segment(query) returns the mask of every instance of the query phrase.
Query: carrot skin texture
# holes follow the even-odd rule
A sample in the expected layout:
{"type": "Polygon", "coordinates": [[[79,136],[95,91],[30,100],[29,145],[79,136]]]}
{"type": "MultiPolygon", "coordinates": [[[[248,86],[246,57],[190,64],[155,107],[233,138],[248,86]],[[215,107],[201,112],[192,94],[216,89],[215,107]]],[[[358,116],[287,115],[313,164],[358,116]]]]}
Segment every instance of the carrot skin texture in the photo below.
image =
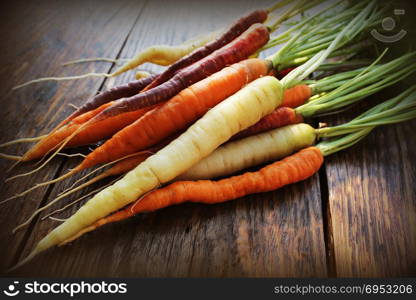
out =
{"type": "Polygon", "coordinates": [[[302,84],[301,85],[297,85],[284,91],[284,96],[282,106],[293,108],[295,108],[299,106],[304,104],[312,95],[312,90],[308,85],[302,84]]]}
{"type": "Polygon", "coordinates": [[[166,101],[174,96],[184,89],[197,82],[219,71],[227,66],[247,58],[266,43],[269,38],[269,32],[266,26],[262,24],[254,24],[240,36],[228,44],[195,63],[177,72],[172,78],[160,85],[132,97],[122,99],[112,106],[108,108],[93,119],[98,120],[111,116],[125,112],[135,110],[162,102],[166,101]]]}
{"type": "Polygon", "coordinates": [[[171,65],[145,88],[144,91],[151,89],[169,80],[177,71],[186,67],[200,60],[220,48],[229,43],[240,35],[252,25],[256,23],[263,23],[267,19],[268,13],[266,10],[256,10],[239,19],[235,22],[221,35],[214,40],[206,44],[206,45],[195,50],[189,54],[171,65]]]}
{"type": "Polygon", "coordinates": [[[307,179],[317,172],[323,163],[324,158],[321,152],[318,148],[311,146],[281,160],[268,165],[255,172],[250,172],[216,181],[207,180],[189,181],[179,181],[149,193],[124,209],[97,221],[83,232],[91,231],[105,224],[123,220],[139,213],[152,212],[170,206],[188,202],[211,204],[216,204],[236,199],[251,194],[272,191],[289,184],[298,182],[307,179]]]}
{"type": "Polygon", "coordinates": [[[239,90],[248,83],[258,78],[267,74],[271,66],[269,61],[258,59],[248,59],[230,66],[199,82],[184,90],[167,102],[155,109],[147,113],[136,121],[117,133],[109,140],[89,154],[79,166],[80,170],[91,167],[97,164],[102,163],[110,162],[125,156],[148,148],[179,131],[183,130],[193,122],[204,115],[208,110],[216,105],[239,90]]]}
{"type": "Polygon", "coordinates": [[[236,140],[277,128],[292,124],[297,124],[303,122],[303,116],[296,114],[295,110],[289,107],[279,107],[270,114],[264,117],[258,122],[250,127],[240,132],[231,138],[231,140],[236,140]]]}
{"type": "Polygon", "coordinates": [[[101,112],[112,105],[113,103],[114,105],[114,101],[110,101],[112,102],[105,103],[100,106],[99,107],[88,111],[83,113],[78,116],[74,118],[70,121],[70,124],[82,124],[88,121],[101,112]]]}
{"type": "Polygon", "coordinates": [[[155,106],[151,106],[153,107],[148,107],[138,110],[121,114],[95,123],[93,123],[83,129],[67,143],[66,147],[75,147],[95,143],[112,136],[141,117],[146,113],[151,110],[155,108],[155,106]]]}

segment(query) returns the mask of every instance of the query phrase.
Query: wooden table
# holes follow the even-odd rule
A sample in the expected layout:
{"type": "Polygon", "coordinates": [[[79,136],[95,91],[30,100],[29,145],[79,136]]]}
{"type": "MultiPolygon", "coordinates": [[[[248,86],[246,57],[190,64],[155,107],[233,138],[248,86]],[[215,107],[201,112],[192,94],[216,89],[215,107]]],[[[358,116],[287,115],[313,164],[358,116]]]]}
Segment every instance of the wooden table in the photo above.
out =
{"type": "MultiPolygon", "coordinates": [[[[50,249],[10,276],[88,276],[247,277],[408,276],[416,274],[416,172],[414,166],[416,159],[415,121],[376,130],[357,146],[329,157],[318,174],[303,182],[286,187],[278,191],[250,196],[240,200],[213,206],[187,204],[136,217],[118,224],[112,224],[85,236],[68,246],[50,249]]],[[[177,44],[194,35],[220,28],[251,8],[266,6],[273,2],[243,1],[233,6],[221,0],[199,1],[122,1],[14,1],[2,10],[0,32],[2,43],[0,76],[2,85],[0,118],[1,122],[1,142],[20,137],[35,136],[48,131],[73,110],[69,103],[77,105],[98,92],[133,79],[134,71],[112,79],[96,78],[57,83],[47,82],[12,91],[13,86],[37,77],[82,74],[88,72],[110,72],[116,67],[109,63],[92,63],[61,67],[60,63],[80,57],[99,57],[128,58],[147,46],[157,44],[177,44]]],[[[11,229],[22,222],[37,208],[50,201],[83,173],[73,179],[39,189],[22,198],[1,205],[0,273],[26,255],[36,242],[60,222],[35,218],[27,227],[12,236],[11,229]]],[[[38,173],[1,185],[1,198],[6,198],[39,182],[57,177],[77,163],[79,158],[58,157],[38,173]]],[[[7,177],[34,168],[30,163],[19,166],[10,173],[5,172],[11,163],[1,159],[1,183],[7,177]]],[[[50,211],[98,187],[94,186],[71,197],[52,207],[50,211]]],[[[23,153],[29,146],[21,145],[4,149],[8,153],[23,153]]],[[[345,119],[332,118],[325,120],[334,123],[349,119],[360,110],[356,109],[345,114],[345,119]]],[[[372,98],[375,102],[395,94],[386,92],[372,98]]],[[[59,216],[65,218],[80,208],[79,204],[59,216]]],[[[144,64],[143,69],[155,71],[162,68],[144,64]]]]}

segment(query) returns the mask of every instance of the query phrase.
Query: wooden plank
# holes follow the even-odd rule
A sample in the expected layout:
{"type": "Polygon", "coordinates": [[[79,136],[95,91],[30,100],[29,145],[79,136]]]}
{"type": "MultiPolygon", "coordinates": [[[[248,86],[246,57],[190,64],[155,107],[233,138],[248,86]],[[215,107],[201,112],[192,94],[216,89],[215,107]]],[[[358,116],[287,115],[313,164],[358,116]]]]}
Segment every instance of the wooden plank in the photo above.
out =
{"type": "MultiPolygon", "coordinates": [[[[233,202],[211,206],[189,204],[168,208],[155,213],[139,216],[121,223],[107,226],[78,240],[70,245],[49,251],[22,269],[19,274],[43,276],[116,276],[163,277],[237,277],[244,276],[273,277],[280,276],[321,277],[326,276],[325,246],[323,242],[323,236],[318,175],[311,179],[271,193],[250,196],[233,202]]],[[[50,228],[51,222],[46,226],[44,221],[36,230],[37,234],[47,232],[50,228]]]]}
{"type": "MultiPolygon", "coordinates": [[[[238,201],[214,206],[194,205],[188,204],[137,217],[122,223],[107,226],[65,247],[51,249],[20,270],[17,274],[37,276],[167,276],[171,277],[190,276],[326,276],[326,263],[318,175],[307,181],[288,187],[276,192],[247,197],[238,201]]],[[[178,43],[196,34],[219,28],[241,15],[250,8],[262,6],[258,1],[241,1],[238,6],[229,6],[222,1],[198,2],[165,2],[151,1],[147,5],[121,53],[121,57],[130,57],[147,46],[160,43],[178,43]]],[[[59,223],[46,220],[37,224],[23,252],[25,256],[38,240],[59,223]]],[[[105,83],[110,86],[133,79],[133,71],[105,83]]],[[[49,198],[53,198],[60,190],[70,185],[72,181],[56,185],[49,198]]],[[[78,206],[59,216],[64,218],[77,211],[78,206]]],[[[148,70],[157,71],[162,68],[145,65],[148,70]]],[[[87,192],[83,191],[71,199],[87,192]]],[[[72,162],[64,167],[72,167],[72,162]]]]}
{"type": "Polygon", "coordinates": [[[352,149],[327,158],[326,166],[329,189],[330,216],[332,223],[331,233],[333,240],[334,251],[336,266],[336,275],[341,277],[406,276],[414,276],[416,257],[414,250],[416,245],[416,201],[414,196],[416,189],[413,183],[416,173],[413,167],[416,156],[413,150],[416,145],[414,139],[405,138],[412,136],[416,123],[415,121],[389,128],[378,129],[361,143],[352,149]]]}
{"type": "MultiPolygon", "coordinates": [[[[326,160],[326,169],[328,184],[328,225],[329,252],[333,255],[334,265],[334,275],[342,277],[403,277],[416,275],[416,214],[415,181],[416,171],[414,167],[416,143],[414,136],[415,120],[404,124],[384,126],[375,130],[359,144],[352,148],[333,155],[326,160]]],[[[399,57],[412,46],[416,32],[412,18],[416,10],[412,1],[403,0],[396,3],[394,8],[402,8],[406,15],[398,21],[396,30],[406,30],[407,35],[399,41],[389,44],[379,43],[379,50],[389,47],[386,60],[399,57]]],[[[404,81],[380,92],[375,96],[370,97],[361,105],[340,117],[332,118],[332,121],[345,122],[375,104],[393,97],[406,88],[416,84],[415,78],[413,74],[404,81]]]]}
{"type": "MultiPolygon", "coordinates": [[[[117,56],[125,39],[137,18],[144,3],[130,0],[122,1],[91,1],[29,1],[14,1],[2,12],[0,36],[5,46],[2,53],[0,74],[3,90],[1,97],[2,109],[0,113],[1,142],[13,139],[17,137],[36,136],[50,130],[52,126],[71,112],[73,108],[69,107],[68,103],[80,104],[87,98],[95,94],[103,82],[102,78],[59,83],[53,82],[41,83],[11,92],[13,86],[37,77],[54,75],[58,76],[80,74],[93,71],[106,72],[110,69],[108,65],[89,65],[83,64],[61,69],[60,63],[82,56],[117,56]]],[[[1,238],[5,246],[0,249],[0,273],[20,254],[19,245],[25,241],[26,229],[15,235],[11,235],[11,229],[25,220],[39,205],[47,193],[48,188],[41,188],[25,197],[2,205],[1,238]]],[[[41,171],[33,175],[2,185],[1,189],[2,200],[28,188],[39,182],[53,178],[57,175],[64,159],[58,158],[41,171]]],[[[29,163],[7,174],[3,172],[0,176],[1,183],[7,177],[33,169],[29,163]]],[[[27,149],[28,145],[18,145],[3,150],[8,153],[22,153],[27,149]]],[[[1,160],[1,168],[6,170],[11,163],[1,160]]]]}
{"type": "MultiPolygon", "coordinates": [[[[416,156],[412,149],[416,149],[416,140],[407,137],[413,136],[416,120],[397,125],[391,125],[376,129],[360,143],[351,148],[327,157],[325,167],[326,177],[328,184],[328,220],[329,252],[333,255],[334,267],[334,276],[345,277],[375,277],[414,276],[416,272],[415,264],[416,256],[414,251],[416,244],[416,201],[414,196],[416,189],[413,183],[416,173],[413,167],[416,156]]],[[[379,102],[391,98],[404,89],[406,85],[392,89],[387,89],[381,94],[368,98],[367,102],[340,117],[335,117],[328,120],[329,124],[345,122],[379,102]]]]}

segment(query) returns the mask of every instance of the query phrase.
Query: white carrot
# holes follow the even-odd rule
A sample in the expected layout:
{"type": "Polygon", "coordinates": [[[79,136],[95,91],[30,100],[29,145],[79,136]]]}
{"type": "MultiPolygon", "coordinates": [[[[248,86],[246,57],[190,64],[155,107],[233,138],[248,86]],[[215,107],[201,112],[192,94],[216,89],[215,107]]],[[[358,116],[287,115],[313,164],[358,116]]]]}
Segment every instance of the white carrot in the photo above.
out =
{"type": "Polygon", "coordinates": [[[309,125],[302,123],[300,124],[290,125],[228,143],[215,150],[212,154],[205,158],[177,177],[174,181],[181,180],[196,180],[209,179],[232,174],[241,170],[267,162],[277,160],[313,144],[316,138],[315,129],[309,125]]]}

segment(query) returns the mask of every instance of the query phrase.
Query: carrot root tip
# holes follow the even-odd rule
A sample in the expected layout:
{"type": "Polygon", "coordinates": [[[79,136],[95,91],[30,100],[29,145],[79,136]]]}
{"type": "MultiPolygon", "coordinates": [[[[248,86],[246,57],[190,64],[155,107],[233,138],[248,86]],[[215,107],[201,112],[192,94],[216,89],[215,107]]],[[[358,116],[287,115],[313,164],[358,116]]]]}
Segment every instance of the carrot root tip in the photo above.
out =
{"type": "Polygon", "coordinates": [[[39,251],[36,247],[28,256],[19,262],[14,266],[7,270],[6,272],[9,273],[19,268],[31,260],[38,254],[40,253],[40,249],[39,251]]]}
{"type": "Polygon", "coordinates": [[[17,139],[1,144],[0,143],[0,148],[9,146],[20,143],[27,143],[41,140],[43,138],[47,136],[45,135],[43,135],[41,136],[29,138],[21,138],[17,139]]]}
{"type": "Polygon", "coordinates": [[[113,63],[119,64],[127,61],[131,59],[122,59],[124,58],[119,59],[115,59],[103,57],[98,57],[96,58],[90,58],[80,59],[69,61],[65,63],[61,64],[61,66],[67,66],[80,63],[93,62],[100,62],[98,61],[113,63]]]}
{"type": "Polygon", "coordinates": [[[22,156],[12,155],[7,154],[3,153],[0,153],[0,158],[3,158],[9,160],[21,161],[22,160],[22,156]]]}
{"type": "Polygon", "coordinates": [[[17,165],[21,163],[21,161],[17,161],[13,163],[6,171],[7,172],[11,172],[17,165]]]}
{"type": "Polygon", "coordinates": [[[85,74],[76,76],[58,77],[47,77],[31,80],[22,84],[13,87],[12,90],[20,89],[21,88],[32,84],[37,83],[48,81],[63,81],[70,80],[81,79],[89,77],[111,77],[111,74],[103,73],[89,73],[85,74]]]}
{"type": "Polygon", "coordinates": [[[72,103],[68,103],[67,105],[75,109],[76,110],[80,109],[79,108],[79,107],[72,103]]]}
{"type": "MultiPolygon", "coordinates": [[[[50,216],[48,218],[54,221],[63,222],[64,222],[68,219],[63,219],[50,216]]],[[[43,217],[42,220],[43,220],[47,217],[43,217]]]]}

